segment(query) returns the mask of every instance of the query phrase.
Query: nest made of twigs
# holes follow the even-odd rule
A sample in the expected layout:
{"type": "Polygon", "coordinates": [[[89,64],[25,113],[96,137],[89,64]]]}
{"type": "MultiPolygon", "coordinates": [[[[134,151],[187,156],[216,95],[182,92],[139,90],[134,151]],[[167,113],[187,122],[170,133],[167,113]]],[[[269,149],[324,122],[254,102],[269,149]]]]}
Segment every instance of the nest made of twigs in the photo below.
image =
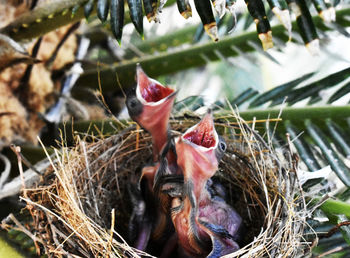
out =
{"type": "MultiPolygon", "coordinates": [[[[147,254],[133,248],[127,244],[128,223],[132,209],[128,196],[127,185],[135,171],[146,164],[152,155],[150,135],[130,123],[128,127],[114,135],[105,139],[89,137],[89,141],[76,136],[76,145],[70,148],[63,146],[55,151],[51,168],[42,179],[40,186],[24,191],[24,198],[27,203],[27,208],[33,217],[34,223],[32,230],[36,235],[41,251],[50,256],[77,256],[90,257],[143,256],[147,254]]],[[[306,207],[296,177],[294,156],[287,150],[283,155],[279,155],[253,130],[238,115],[233,114],[215,120],[215,125],[218,132],[226,138],[227,150],[220,164],[220,169],[215,176],[225,187],[228,193],[228,201],[243,218],[245,229],[240,249],[231,256],[250,257],[294,257],[300,255],[306,245],[303,239],[306,207]],[[234,117],[237,122],[230,122],[234,117]]],[[[192,117],[173,120],[171,126],[174,131],[182,132],[200,120],[192,117]]]]}

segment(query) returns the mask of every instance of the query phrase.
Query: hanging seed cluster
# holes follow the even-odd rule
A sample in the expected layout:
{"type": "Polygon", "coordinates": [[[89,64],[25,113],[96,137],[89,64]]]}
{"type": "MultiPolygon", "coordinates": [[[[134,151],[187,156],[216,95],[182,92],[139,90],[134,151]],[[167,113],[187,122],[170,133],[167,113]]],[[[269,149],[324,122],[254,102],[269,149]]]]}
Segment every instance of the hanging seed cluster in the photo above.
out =
{"type": "MultiPolygon", "coordinates": [[[[145,162],[152,157],[151,138],[149,134],[139,130],[132,124],[128,124],[125,129],[108,138],[102,139],[91,138],[81,139],[77,136],[75,147],[69,148],[63,145],[52,159],[52,167],[46,173],[39,185],[26,191],[27,208],[34,220],[33,226],[29,230],[38,238],[39,254],[55,255],[92,257],[107,256],[139,257],[148,255],[128,245],[128,224],[133,209],[127,187],[137,169],[144,166],[145,162]],[[42,225],[46,225],[44,234],[42,225]]],[[[295,175],[295,160],[288,151],[281,157],[255,132],[237,116],[232,115],[215,121],[216,129],[225,137],[227,149],[215,178],[224,186],[228,194],[226,200],[241,214],[245,228],[241,248],[231,256],[241,256],[260,257],[277,255],[292,257],[300,257],[306,249],[303,237],[306,209],[295,175]],[[238,122],[226,122],[236,119],[238,122]]],[[[171,121],[171,126],[175,132],[182,133],[200,120],[195,117],[181,118],[171,121]]]]}
{"type": "MultiPolygon", "coordinates": [[[[97,16],[102,22],[106,22],[109,12],[110,16],[110,24],[112,32],[115,37],[120,44],[122,36],[122,32],[124,24],[124,9],[127,6],[131,20],[139,34],[144,38],[143,25],[143,19],[144,13],[149,22],[159,22],[158,16],[167,0],[97,0],[96,6],[97,10],[97,16]]],[[[315,26],[312,20],[309,8],[304,0],[268,0],[268,4],[272,11],[287,30],[290,38],[292,29],[291,18],[291,11],[294,13],[301,36],[306,46],[313,52],[318,51],[318,37],[315,26]]],[[[194,4],[206,32],[214,41],[218,41],[217,22],[214,13],[216,12],[220,19],[226,11],[235,16],[235,0],[194,0],[194,4]]],[[[258,36],[265,51],[273,46],[272,33],[270,23],[265,10],[264,4],[262,0],[245,0],[249,12],[255,22],[258,36]]],[[[321,18],[327,23],[335,22],[335,9],[329,1],[325,0],[314,0],[312,1],[321,18]]],[[[192,16],[192,9],[189,0],[176,0],[177,7],[181,15],[186,19],[192,16]]],[[[87,19],[93,11],[96,0],[88,0],[84,7],[85,15],[87,19]]]]}

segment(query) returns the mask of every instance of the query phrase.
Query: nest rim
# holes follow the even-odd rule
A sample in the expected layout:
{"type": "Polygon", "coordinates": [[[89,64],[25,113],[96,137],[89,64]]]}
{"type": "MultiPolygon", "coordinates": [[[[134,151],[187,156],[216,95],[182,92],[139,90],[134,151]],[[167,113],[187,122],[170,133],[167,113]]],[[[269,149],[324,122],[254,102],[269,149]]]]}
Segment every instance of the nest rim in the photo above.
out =
{"type": "MultiPolygon", "coordinates": [[[[89,142],[84,138],[76,137],[76,146],[69,148],[62,143],[61,149],[55,151],[57,159],[52,161],[52,167],[43,181],[38,187],[27,190],[27,207],[34,219],[33,231],[40,233],[38,216],[46,217],[46,221],[54,224],[61,231],[65,229],[64,235],[68,238],[60,237],[54,239],[52,227],[45,229],[49,239],[41,239],[48,242],[43,248],[47,254],[58,251],[63,254],[104,256],[108,255],[112,257],[120,255],[138,257],[151,255],[133,248],[124,240],[126,232],[120,228],[127,227],[124,214],[119,214],[118,207],[130,213],[130,207],[112,202],[107,212],[100,214],[103,204],[113,199],[113,195],[108,194],[108,189],[115,189],[115,194],[119,194],[118,201],[123,202],[125,191],[123,176],[135,170],[140,164],[127,167],[122,173],[117,168],[136,161],[143,163],[150,157],[152,152],[150,148],[150,136],[132,123],[128,123],[125,129],[105,139],[94,139],[89,142]],[[76,241],[81,250],[76,254],[68,240],[76,241]],[[114,167],[116,177],[107,176],[102,179],[114,167]],[[102,187],[103,183],[97,183],[96,178],[105,182],[109,181],[111,185],[102,187]],[[96,202],[92,201],[97,195],[105,197],[96,202]],[[106,161],[108,165],[101,166],[101,160],[106,161]],[[104,217],[104,222],[95,222],[104,217]],[[73,220],[68,218],[75,212],[73,220]],[[103,189],[102,193],[97,193],[98,189],[103,189]],[[88,244],[95,241],[95,245],[88,244]],[[74,188],[69,189],[68,184],[74,188]],[[76,162],[72,168],[72,163],[76,162]]],[[[248,257],[253,255],[258,257],[269,256],[276,254],[293,256],[297,255],[305,244],[303,240],[306,206],[296,175],[293,171],[295,167],[293,156],[290,152],[288,159],[284,160],[253,130],[236,114],[232,112],[231,117],[238,121],[233,124],[222,117],[215,119],[216,129],[224,134],[227,142],[227,151],[219,167],[218,177],[230,191],[230,205],[237,204],[237,192],[241,191],[241,203],[239,209],[235,208],[244,219],[244,223],[248,225],[247,218],[251,221],[258,221],[258,216],[262,217],[257,228],[241,248],[230,256],[248,257]],[[248,208],[244,214],[239,211],[245,204],[248,208]],[[247,171],[243,174],[236,171],[243,168],[247,171]]],[[[173,120],[171,124],[173,130],[180,133],[199,120],[195,117],[173,120]]]]}

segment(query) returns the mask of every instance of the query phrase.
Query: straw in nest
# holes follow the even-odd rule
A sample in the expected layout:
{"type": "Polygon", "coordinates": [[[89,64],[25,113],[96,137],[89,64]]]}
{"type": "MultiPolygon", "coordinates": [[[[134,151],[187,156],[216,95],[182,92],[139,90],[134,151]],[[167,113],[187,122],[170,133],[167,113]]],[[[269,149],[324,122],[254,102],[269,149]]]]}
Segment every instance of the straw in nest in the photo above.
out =
{"type": "MultiPolygon", "coordinates": [[[[133,248],[127,244],[128,223],[132,208],[128,197],[127,185],[136,169],[142,167],[152,154],[150,136],[142,130],[136,128],[134,124],[128,124],[125,129],[106,139],[90,137],[90,141],[77,137],[75,146],[71,148],[64,146],[55,150],[55,156],[50,161],[53,167],[43,176],[41,184],[32,189],[27,189],[23,198],[27,203],[27,207],[34,220],[32,231],[35,235],[42,252],[50,256],[117,257],[121,256],[136,257],[152,255],[133,248]]],[[[296,177],[294,156],[287,150],[284,156],[279,156],[263,138],[248,126],[239,116],[233,113],[215,120],[216,129],[224,135],[227,143],[227,150],[220,164],[220,169],[215,176],[226,188],[229,194],[227,200],[238,212],[242,216],[245,229],[242,248],[229,256],[252,257],[295,257],[301,255],[307,244],[303,239],[306,209],[303,197],[296,177]]],[[[177,118],[171,122],[174,131],[181,132],[198,122],[198,118],[177,118]]]]}

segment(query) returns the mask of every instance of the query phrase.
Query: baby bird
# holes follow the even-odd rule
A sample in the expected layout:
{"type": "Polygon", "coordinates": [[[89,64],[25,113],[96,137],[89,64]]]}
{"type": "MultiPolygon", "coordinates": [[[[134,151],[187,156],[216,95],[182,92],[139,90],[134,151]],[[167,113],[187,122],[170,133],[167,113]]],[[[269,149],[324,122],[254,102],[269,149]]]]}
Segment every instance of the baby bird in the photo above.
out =
{"type": "Polygon", "coordinates": [[[183,185],[182,196],[177,196],[173,194],[171,213],[172,220],[177,234],[179,244],[187,256],[196,257],[218,257],[235,251],[240,248],[236,242],[237,236],[242,220],[236,211],[231,207],[219,196],[214,196],[206,189],[211,187],[208,181],[217,171],[219,162],[226,148],[226,144],[219,137],[215,129],[212,115],[210,109],[200,122],[186,131],[182,136],[176,139],[175,144],[178,156],[177,163],[183,174],[183,185]]]}
{"type": "MultiPolygon", "coordinates": [[[[151,134],[152,139],[153,157],[153,164],[142,168],[141,176],[138,181],[129,187],[129,191],[133,207],[133,212],[129,223],[131,239],[135,247],[142,250],[145,250],[152,233],[155,238],[160,238],[168,223],[165,212],[159,208],[160,205],[153,192],[153,184],[159,165],[159,156],[161,151],[169,140],[169,119],[176,94],[175,90],[164,86],[157,81],[148,77],[138,64],[136,72],[137,78],[137,86],[127,95],[126,104],[130,117],[151,134]]],[[[172,165],[176,168],[176,154],[172,151],[167,151],[167,158],[172,165]]],[[[170,201],[164,200],[159,203],[167,203],[170,201]]],[[[162,197],[167,199],[168,197],[163,195],[162,197]]]]}
{"type": "Polygon", "coordinates": [[[153,161],[157,163],[159,154],[162,149],[168,140],[169,132],[169,120],[176,94],[175,90],[164,86],[154,79],[148,77],[139,64],[137,67],[137,85],[135,89],[129,93],[126,100],[126,104],[130,117],[143,128],[150,133],[152,137],[153,157],[153,161]]]}

